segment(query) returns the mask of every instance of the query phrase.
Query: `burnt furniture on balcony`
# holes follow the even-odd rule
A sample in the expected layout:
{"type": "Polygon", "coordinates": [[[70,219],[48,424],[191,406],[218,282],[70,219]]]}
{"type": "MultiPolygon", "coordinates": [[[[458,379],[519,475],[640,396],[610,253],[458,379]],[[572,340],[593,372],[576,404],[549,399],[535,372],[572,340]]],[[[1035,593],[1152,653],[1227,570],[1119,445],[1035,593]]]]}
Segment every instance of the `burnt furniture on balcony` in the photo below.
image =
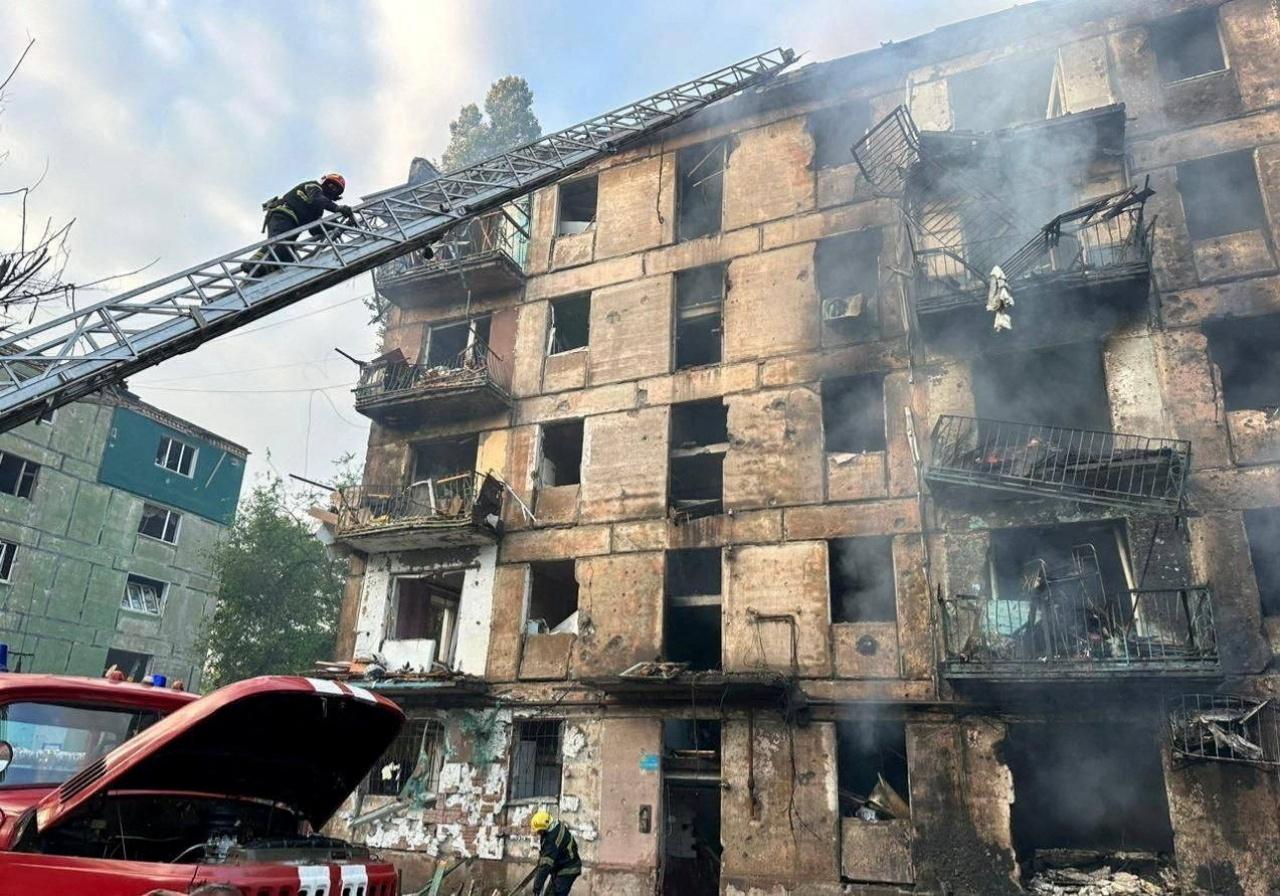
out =
{"type": "Polygon", "coordinates": [[[473,219],[452,236],[434,245],[430,259],[424,250],[414,251],[374,269],[374,286],[382,296],[402,307],[414,307],[426,304],[446,304],[466,300],[469,291],[473,296],[482,296],[519,288],[524,283],[524,269],[529,235],[527,203],[517,203],[473,219]]]}
{"type": "Polygon", "coordinates": [[[355,549],[369,553],[454,546],[480,546],[493,543],[501,536],[501,504],[504,487],[496,477],[468,471],[449,476],[423,480],[407,485],[364,485],[345,488],[340,491],[336,538],[355,549]]]}
{"type": "Polygon", "coordinates": [[[945,498],[953,488],[994,490],[1011,496],[1060,498],[1129,510],[1175,512],[1181,507],[1190,460],[1190,443],[1186,441],[1034,424],[1015,423],[943,414],[932,431],[931,456],[924,475],[938,496],[945,498]]]}
{"type": "Polygon", "coordinates": [[[481,340],[477,340],[447,362],[435,365],[409,364],[397,349],[362,366],[358,384],[354,390],[356,411],[384,425],[393,426],[413,425],[429,415],[447,419],[466,419],[506,410],[510,405],[510,364],[494,352],[481,340]]]}

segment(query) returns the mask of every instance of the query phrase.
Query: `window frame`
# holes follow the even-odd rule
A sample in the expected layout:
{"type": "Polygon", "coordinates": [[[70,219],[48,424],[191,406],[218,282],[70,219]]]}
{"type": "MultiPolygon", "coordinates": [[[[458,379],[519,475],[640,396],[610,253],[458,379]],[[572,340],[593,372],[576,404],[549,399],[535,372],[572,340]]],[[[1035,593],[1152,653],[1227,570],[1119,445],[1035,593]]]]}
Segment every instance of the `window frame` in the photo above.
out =
{"type": "Polygon", "coordinates": [[[170,545],[177,545],[180,537],[183,514],[170,508],[148,502],[144,502],[137,532],[139,536],[170,545]],[[165,521],[162,527],[162,534],[157,536],[143,531],[143,525],[147,517],[149,510],[163,512],[165,516],[165,521]],[[172,523],[172,538],[163,537],[169,533],[170,523],[172,523]]]}
{"type": "MultiPolygon", "coordinates": [[[[509,768],[508,803],[558,802],[563,791],[564,760],[563,751],[565,720],[561,718],[529,718],[514,720],[513,725],[509,768]],[[555,725],[554,767],[559,770],[555,778],[555,793],[539,793],[539,768],[548,769],[552,764],[544,761],[540,763],[538,755],[539,736],[536,732],[532,738],[523,737],[525,727],[555,725]],[[534,754],[526,782],[518,763],[520,744],[528,741],[533,741],[534,754]]],[[[540,739],[544,742],[549,739],[545,735],[540,739]]]]}
{"type": "Polygon", "coordinates": [[[120,610],[144,616],[159,618],[163,617],[170,583],[130,573],[126,578],[126,586],[120,602],[120,610]],[[140,588],[156,585],[160,586],[156,598],[156,607],[154,611],[148,609],[145,595],[141,595],[140,606],[135,606],[129,589],[136,584],[140,588]]]}
{"type": "Polygon", "coordinates": [[[584,292],[559,297],[548,301],[548,330],[546,350],[546,357],[552,357],[589,350],[591,342],[591,328],[590,324],[592,292],[584,292]],[[584,303],[585,307],[586,330],[584,343],[569,348],[557,349],[556,344],[557,327],[556,322],[556,307],[578,302],[584,303]]]}
{"type": "Polygon", "coordinates": [[[12,575],[19,543],[5,539],[0,539],[0,584],[8,584],[12,582],[12,575]]]}
{"type": "Polygon", "coordinates": [[[440,777],[444,762],[445,732],[444,721],[436,715],[409,718],[402,730],[370,769],[361,784],[361,791],[365,796],[384,797],[399,797],[412,779],[416,777],[425,759],[432,765],[427,772],[428,791],[438,795],[440,777]],[[417,754],[412,768],[400,780],[399,785],[393,793],[379,786],[385,779],[382,774],[386,765],[400,757],[392,755],[395,750],[405,748],[410,740],[417,743],[417,754]],[[431,751],[427,752],[428,737],[431,742],[431,751]]]}
{"type": "Polygon", "coordinates": [[[0,451],[0,463],[11,457],[19,461],[22,465],[15,479],[15,490],[11,492],[0,488],[0,494],[5,494],[28,501],[32,500],[36,489],[42,464],[12,452],[0,451]]]}
{"type": "Polygon", "coordinates": [[[1152,54],[1156,62],[1156,73],[1163,86],[1175,85],[1201,78],[1217,75],[1231,70],[1228,48],[1223,38],[1222,24],[1218,9],[1214,8],[1191,8],[1162,18],[1148,24],[1147,32],[1152,54]],[[1166,69],[1170,66],[1167,61],[1162,62],[1161,46],[1169,42],[1186,43],[1163,33],[1174,29],[1176,19],[1203,18],[1211,21],[1221,60],[1221,67],[1174,78],[1166,78],[1166,69]]]}
{"type": "Polygon", "coordinates": [[[184,441],[168,434],[163,434],[160,439],[154,463],[158,467],[189,479],[194,479],[199,453],[199,446],[184,441]],[[178,467],[170,467],[168,463],[175,445],[179,446],[178,467]],[[186,472],[181,469],[183,456],[189,448],[190,458],[186,472]]]}

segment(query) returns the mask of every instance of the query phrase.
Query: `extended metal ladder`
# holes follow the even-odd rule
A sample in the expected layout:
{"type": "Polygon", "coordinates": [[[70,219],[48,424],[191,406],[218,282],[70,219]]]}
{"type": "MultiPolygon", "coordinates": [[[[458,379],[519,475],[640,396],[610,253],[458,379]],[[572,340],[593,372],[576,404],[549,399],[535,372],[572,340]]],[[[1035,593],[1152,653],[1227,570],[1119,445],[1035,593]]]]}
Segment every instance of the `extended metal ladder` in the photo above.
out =
{"type": "Polygon", "coordinates": [[[356,208],[353,223],[331,218],[318,222],[319,236],[306,240],[309,227],[223,255],[179,273],[0,339],[0,432],[13,427],[207,341],[436,240],[454,225],[527,193],[692,114],[711,103],[771,78],[795,58],[792,50],[776,48],[436,179],[385,193],[356,208]],[[295,261],[272,260],[266,266],[249,264],[261,248],[286,243],[298,255],[295,261]]]}

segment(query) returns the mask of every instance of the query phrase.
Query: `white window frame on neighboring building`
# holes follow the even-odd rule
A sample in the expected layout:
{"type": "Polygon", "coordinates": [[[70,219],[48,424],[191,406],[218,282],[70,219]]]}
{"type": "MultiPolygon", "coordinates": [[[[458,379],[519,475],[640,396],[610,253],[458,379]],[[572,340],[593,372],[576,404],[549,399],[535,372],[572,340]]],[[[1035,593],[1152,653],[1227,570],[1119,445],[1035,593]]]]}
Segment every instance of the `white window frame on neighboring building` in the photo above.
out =
{"type": "Polygon", "coordinates": [[[189,443],[184,442],[171,436],[166,435],[161,437],[155,460],[157,466],[188,478],[194,478],[194,473],[198,456],[198,447],[189,443]]]}
{"type": "Polygon", "coordinates": [[[32,500],[39,476],[41,464],[10,452],[0,452],[0,462],[7,458],[13,458],[21,464],[14,480],[14,491],[0,488],[0,493],[8,494],[26,500],[32,500]]]}
{"type": "Polygon", "coordinates": [[[144,503],[143,509],[138,528],[138,532],[140,536],[172,545],[176,545],[179,539],[183,514],[157,504],[144,503]],[[157,536],[143,531],[143,527],[148,517],[149,512],[153,515],[164,514],[164,522],[161,528],[161,535],[157,536]]]}
{"type": "Polygon", "coordinates": [[[121,608],[131,612],[157,617],[162,615],[169,584],[161,581],[131,574],[127,577],[125,590],[122,597],[121,608]],[[148,600],[147,590],[154,591],[153,600],[148,600]],[[153,589],[149,586],[160,586],[153,589]]]}
{"type": "Polygon", "coordinates": [[[42,412],[36,423],[45,425],[52,426],[56,420],[57,408],[49,408],[42,412]]]}
{"type": "Polygon", "coordinates": [[[16,542],[5,540],[0,540],[0,583],[9,583],[12,579],[12,574],[16,556],[16,551],[18,546],[16,542]]]}

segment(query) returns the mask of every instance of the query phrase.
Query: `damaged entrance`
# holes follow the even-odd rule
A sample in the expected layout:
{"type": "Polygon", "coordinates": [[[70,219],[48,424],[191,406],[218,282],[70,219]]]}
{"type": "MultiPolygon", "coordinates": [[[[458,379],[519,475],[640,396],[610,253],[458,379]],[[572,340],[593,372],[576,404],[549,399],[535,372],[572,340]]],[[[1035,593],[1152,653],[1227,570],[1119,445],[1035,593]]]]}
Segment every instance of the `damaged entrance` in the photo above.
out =
{"type": "Polygon", "coordinates": [[[722,857],[720,793],[721,726],[718,720],[666,719],[663,723],[663,796],[664,816],[659,892],[664,896],[718,896],[722,857]]]}

